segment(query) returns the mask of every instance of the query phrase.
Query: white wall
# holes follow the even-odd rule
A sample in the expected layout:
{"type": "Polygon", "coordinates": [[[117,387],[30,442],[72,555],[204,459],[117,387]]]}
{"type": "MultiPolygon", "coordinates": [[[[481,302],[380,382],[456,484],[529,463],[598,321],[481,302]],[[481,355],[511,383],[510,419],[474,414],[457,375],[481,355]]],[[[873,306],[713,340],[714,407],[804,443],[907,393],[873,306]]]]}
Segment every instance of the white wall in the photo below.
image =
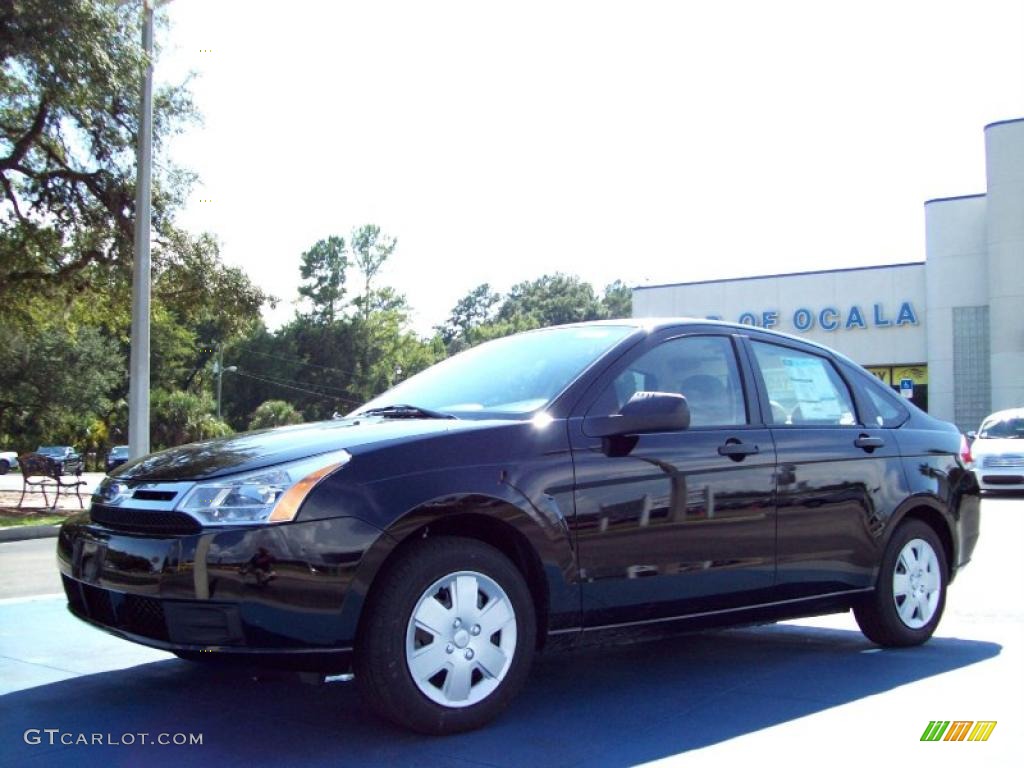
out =
{"type": "Polygon", "coordinates": [[[760,325],[764,311],[778,311],[778,323],[773,329],[802,336],[834,348],[864,365],[927,362],[926,326],[928,318],[924,264],[907,265],[653,287],[636,288],[633,292],[633,317],[704,317],[718,315],[724,320],[738,322],[743,312],[754,312],[760,325]],[[812,330],[801,332],[793,326],[793,313],[800,308],[810,309],[815,316],[812,330]],[[820,312],[829,306],[839,311],[840,329],[827,331],[820,327],[820,312]],[[917,316],[917,325],[895,325],[899,308],[903,302],[910,302],[917,316]],[[860,307],[867,328],[845,328],[852,306],[860,307]],[[881,304],[882,318],[892,324],[887,327],[876,327],[873,316],[875,304],[881,304]]]}
{"type": "Polygon", "coordinates": [[[928,310],[927,331],[927,360],[929,367],[929,412],[939,418],[952,421],[954,417],[953,307],[980,306],[988,304],[988,280],[986,234],[986,198],[982,195],[928,201],[925,205],[926,245],[926,290],[928,310]]]}
{"type": "Polygon", "coordinates": [[[988,283],[990,314],[992,410],[1024,406],[1024,119],[991,124],[986,129],[987,212],[988,283]]]}

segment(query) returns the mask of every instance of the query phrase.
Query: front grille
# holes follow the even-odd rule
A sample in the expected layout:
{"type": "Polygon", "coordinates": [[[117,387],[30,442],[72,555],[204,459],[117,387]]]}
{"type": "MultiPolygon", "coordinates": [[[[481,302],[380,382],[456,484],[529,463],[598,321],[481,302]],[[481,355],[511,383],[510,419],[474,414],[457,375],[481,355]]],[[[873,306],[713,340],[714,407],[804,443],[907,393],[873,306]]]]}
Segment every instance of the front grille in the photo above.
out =
{"type": "Polygon", "coordinates": [[[107,527],[129,531],[180,534],[200,533],[201,526],[195,519],[184,513],[172,511],[142,510],[108,506],[94,503],[91,510],[91,517],[94,522],[107,527]]]}
{"type": "Polygon", "coordinates": [[[82,584],[81,588],[87,615],[92,619],[104,625],[115,627],[117,623],[110,596],[109,591],[90,585],[82,584]]]}
{"type": "Polygon", "coordinates": [[[162,604],[155,599],[133,595],[126,595],[120,609],[120,623],[126,631],[136,634],[161,640],[168,640],[167,627],[162,604]]]}
{"type": "Polygon", "coordinates": [[[1024,468],[1024,456],[985,456],[982,461],[982,467],[986,469],[1007,468],[1024,468]]]}
{"type": "Polygon", "coordinates": [[[88,611],[81,591],[77,582],[66,576],[62,576],[64,588],[71,608],[76,614],[84,615],[88,615],[88,611]]]}
{"type": "Polygon", "coordinates": [[[73,612],[102,625],[157,640],[167,641],[169,635],[162,602],[152,598],[110,591],[96,586],[79,582],[66,576],[62,576],[66,594],[73,612]]]}
{"type": "Polygon", "coordinates": [[[132,497],[133,499],[153,501],[172,501],[178,494],[173,491],[167,491],[139,489],[134,492],[132,497]]]}

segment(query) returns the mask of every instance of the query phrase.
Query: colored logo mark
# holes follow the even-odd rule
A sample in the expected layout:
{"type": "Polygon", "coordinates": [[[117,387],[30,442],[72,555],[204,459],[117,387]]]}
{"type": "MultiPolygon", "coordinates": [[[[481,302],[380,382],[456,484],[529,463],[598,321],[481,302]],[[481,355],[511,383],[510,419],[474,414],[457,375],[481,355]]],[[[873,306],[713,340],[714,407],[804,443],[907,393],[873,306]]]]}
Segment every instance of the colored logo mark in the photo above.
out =
{"type": "Polygon", "coordinates": [[[997,721],[930,721],[921,737],[920,741],[987,741],[996,726],[997,721]]]}

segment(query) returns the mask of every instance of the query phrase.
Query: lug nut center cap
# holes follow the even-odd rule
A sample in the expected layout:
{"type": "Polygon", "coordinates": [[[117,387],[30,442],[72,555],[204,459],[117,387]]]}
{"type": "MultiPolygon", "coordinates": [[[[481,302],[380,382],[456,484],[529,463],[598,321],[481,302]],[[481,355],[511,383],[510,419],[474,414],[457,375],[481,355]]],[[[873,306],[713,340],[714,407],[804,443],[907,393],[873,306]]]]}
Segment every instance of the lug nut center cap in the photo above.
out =
{"type": "Polygon", "coordinates": [[[458,648],[461,649],[465,648],[468,644],[470,639],[469,633],[464,629],[460,629],[453,635],[453,641],[458,648]]]}

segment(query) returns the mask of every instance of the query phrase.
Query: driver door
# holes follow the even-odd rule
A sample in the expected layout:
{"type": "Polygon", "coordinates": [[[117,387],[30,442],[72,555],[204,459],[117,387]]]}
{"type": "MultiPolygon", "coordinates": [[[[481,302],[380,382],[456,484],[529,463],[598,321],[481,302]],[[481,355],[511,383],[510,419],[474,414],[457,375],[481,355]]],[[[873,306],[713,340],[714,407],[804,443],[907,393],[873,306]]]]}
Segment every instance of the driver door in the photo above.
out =
{"type": "Polygon", "coordinates": [[[649,621],[731,608],[769,600],[775,577],[775,451],[770,431],[760,422],[750,371],[740,364],[739,341],[726,333],[700,333],[651,342],[616,367],[597,387],[598,394],[569,425],[576,478],[575,530],[581,573],[584,625],[590,628],[612,624],[649,621]],[[587,417],[614,414],[637,390],[681,393],[688,399],[692,425],[686,430],[602,439],[587,435],[587,417]]]}

